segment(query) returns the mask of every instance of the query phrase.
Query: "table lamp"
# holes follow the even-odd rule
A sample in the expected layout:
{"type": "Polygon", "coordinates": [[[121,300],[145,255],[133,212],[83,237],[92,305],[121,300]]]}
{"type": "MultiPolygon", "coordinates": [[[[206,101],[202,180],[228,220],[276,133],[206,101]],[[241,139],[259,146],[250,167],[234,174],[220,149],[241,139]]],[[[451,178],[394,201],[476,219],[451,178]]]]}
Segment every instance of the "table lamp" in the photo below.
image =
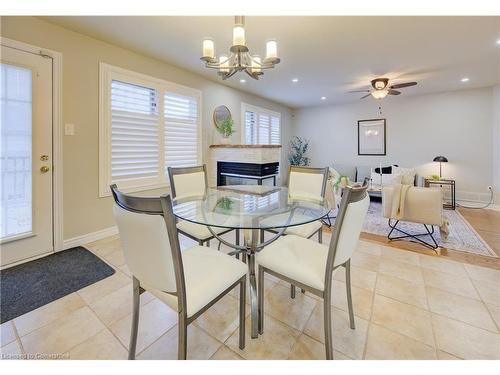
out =
{"type": "Polygon", "coordinates": [[[448,162],[448,159],[446,157],[442,156],[437,156],[432,160],[435,162],[439,162],[440,167],[439,168],[439,175],[441,179],[442,177],[442,163],[444,162],[448,162]]]}

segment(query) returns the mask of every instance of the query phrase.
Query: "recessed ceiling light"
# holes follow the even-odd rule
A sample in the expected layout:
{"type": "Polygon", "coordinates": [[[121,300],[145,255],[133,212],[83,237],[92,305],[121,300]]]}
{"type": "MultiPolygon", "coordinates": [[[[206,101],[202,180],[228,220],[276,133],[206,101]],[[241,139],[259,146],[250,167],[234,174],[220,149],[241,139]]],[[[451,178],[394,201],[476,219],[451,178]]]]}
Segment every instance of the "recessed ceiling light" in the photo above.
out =
{"type": "Polygon", "coordinates": [[[496,42],[497,45],[500,45],[500,40],[499,38],[496,42]]]}
{"type": "Polygon", "coordinates": [[[240,83],[246,83],[246,80],[244,79],[240,79],[240,83]]]}
{"type": "Polygon", "coordinates": [[[469,78],[467,77],[465,77],[461,79],[461,83],[462,81],[464,83],[469,81],[469,78]]]}
{"type": "Polygon", "coordinates": [[[294,83],[296,83],[300,80],[297,78],[293,78],[292,81],[294,83]]]}
{"type": "Polygon", "coordinates": [[[323,97],[322,95],[321,100],[326,100],[327,99],[324,95],[323,97]]]}

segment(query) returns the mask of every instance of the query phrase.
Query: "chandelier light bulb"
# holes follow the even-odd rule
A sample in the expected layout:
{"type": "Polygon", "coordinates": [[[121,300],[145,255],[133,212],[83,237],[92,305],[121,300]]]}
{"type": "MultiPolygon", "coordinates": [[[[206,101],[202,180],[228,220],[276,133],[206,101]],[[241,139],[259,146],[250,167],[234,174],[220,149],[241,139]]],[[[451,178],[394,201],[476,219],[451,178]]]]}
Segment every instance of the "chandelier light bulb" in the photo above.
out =
{"type": "Polygon", "coordinates": [[[215,47],[214,42],[212,39],[208,39],[208,38],[203,40],[203,57],[206,58],[214,58],[215,56],[215,47]]]}
{"type": "Polygon", "coordinates": [[[381,99],[385,98],[388,94],[388,90],[376,90],[372,92],[371,93],[372,97],[374,97],[376,99],[381,99]]]}
{"type": "Polygon", "coordinates": [[[278,58],[277,49],[277,42],[274,40],[268,40],[266,44],[266,59],[278,58]]]}
{"type": "Polygon", "coordinates": [[[235,25],[233,29],[233,45],[239,45],[244,46],[246,42],[245,39],[245,30],[243,26],[241,25],[235,25]]]}

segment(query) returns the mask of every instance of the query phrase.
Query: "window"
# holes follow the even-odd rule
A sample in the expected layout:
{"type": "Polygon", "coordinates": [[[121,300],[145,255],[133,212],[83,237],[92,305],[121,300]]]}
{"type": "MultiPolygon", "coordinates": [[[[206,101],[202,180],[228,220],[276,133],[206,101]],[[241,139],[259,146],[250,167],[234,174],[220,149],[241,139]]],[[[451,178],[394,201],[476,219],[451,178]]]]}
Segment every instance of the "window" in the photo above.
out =
{"type": "Polygon", "coordinates": [[[167,170],[168,166],[192,166],[201,164],[201,132],[200,109],[201,93],[196,90],[101,63],[100,68],[100,190],[100,196],[110,195],[109,185],[115,183],[124,191],[138,191],[168,186],[167,170]]]}
{"type": "Polygon", "coordinates": [[[281,145],[280,121],[281,117],[280,113],[261,108],[244,103],[242,103],[242,122],[244,125],[244,131],[242,135],[242,142],[246,144],[268,144],[281,145]]]}

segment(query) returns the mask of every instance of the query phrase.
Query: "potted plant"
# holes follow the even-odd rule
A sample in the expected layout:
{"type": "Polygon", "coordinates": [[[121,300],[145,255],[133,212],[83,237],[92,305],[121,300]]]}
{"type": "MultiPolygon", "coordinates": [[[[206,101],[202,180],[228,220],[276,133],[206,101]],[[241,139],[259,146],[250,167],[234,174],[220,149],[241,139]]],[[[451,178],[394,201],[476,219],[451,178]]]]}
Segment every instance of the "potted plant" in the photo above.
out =
{"type": "Polygon", "coordinates": [[[234,128],[234,120],[230,117],[226,117],[226,118],[219,122],[216,127],[217,131],[222,135],[223,143],[229,143],[231,135],[235,133],[236,131],[234,128]]]}
{"type": "Polygon", "coordinates": [[[288,158],[290,165],[295,166],[308,166],[310,163],[310,158],[306,156],[309,146],[309,141],[301,137],[295,136],[290,142],[290,148],[291,150],[288,158]]]}

